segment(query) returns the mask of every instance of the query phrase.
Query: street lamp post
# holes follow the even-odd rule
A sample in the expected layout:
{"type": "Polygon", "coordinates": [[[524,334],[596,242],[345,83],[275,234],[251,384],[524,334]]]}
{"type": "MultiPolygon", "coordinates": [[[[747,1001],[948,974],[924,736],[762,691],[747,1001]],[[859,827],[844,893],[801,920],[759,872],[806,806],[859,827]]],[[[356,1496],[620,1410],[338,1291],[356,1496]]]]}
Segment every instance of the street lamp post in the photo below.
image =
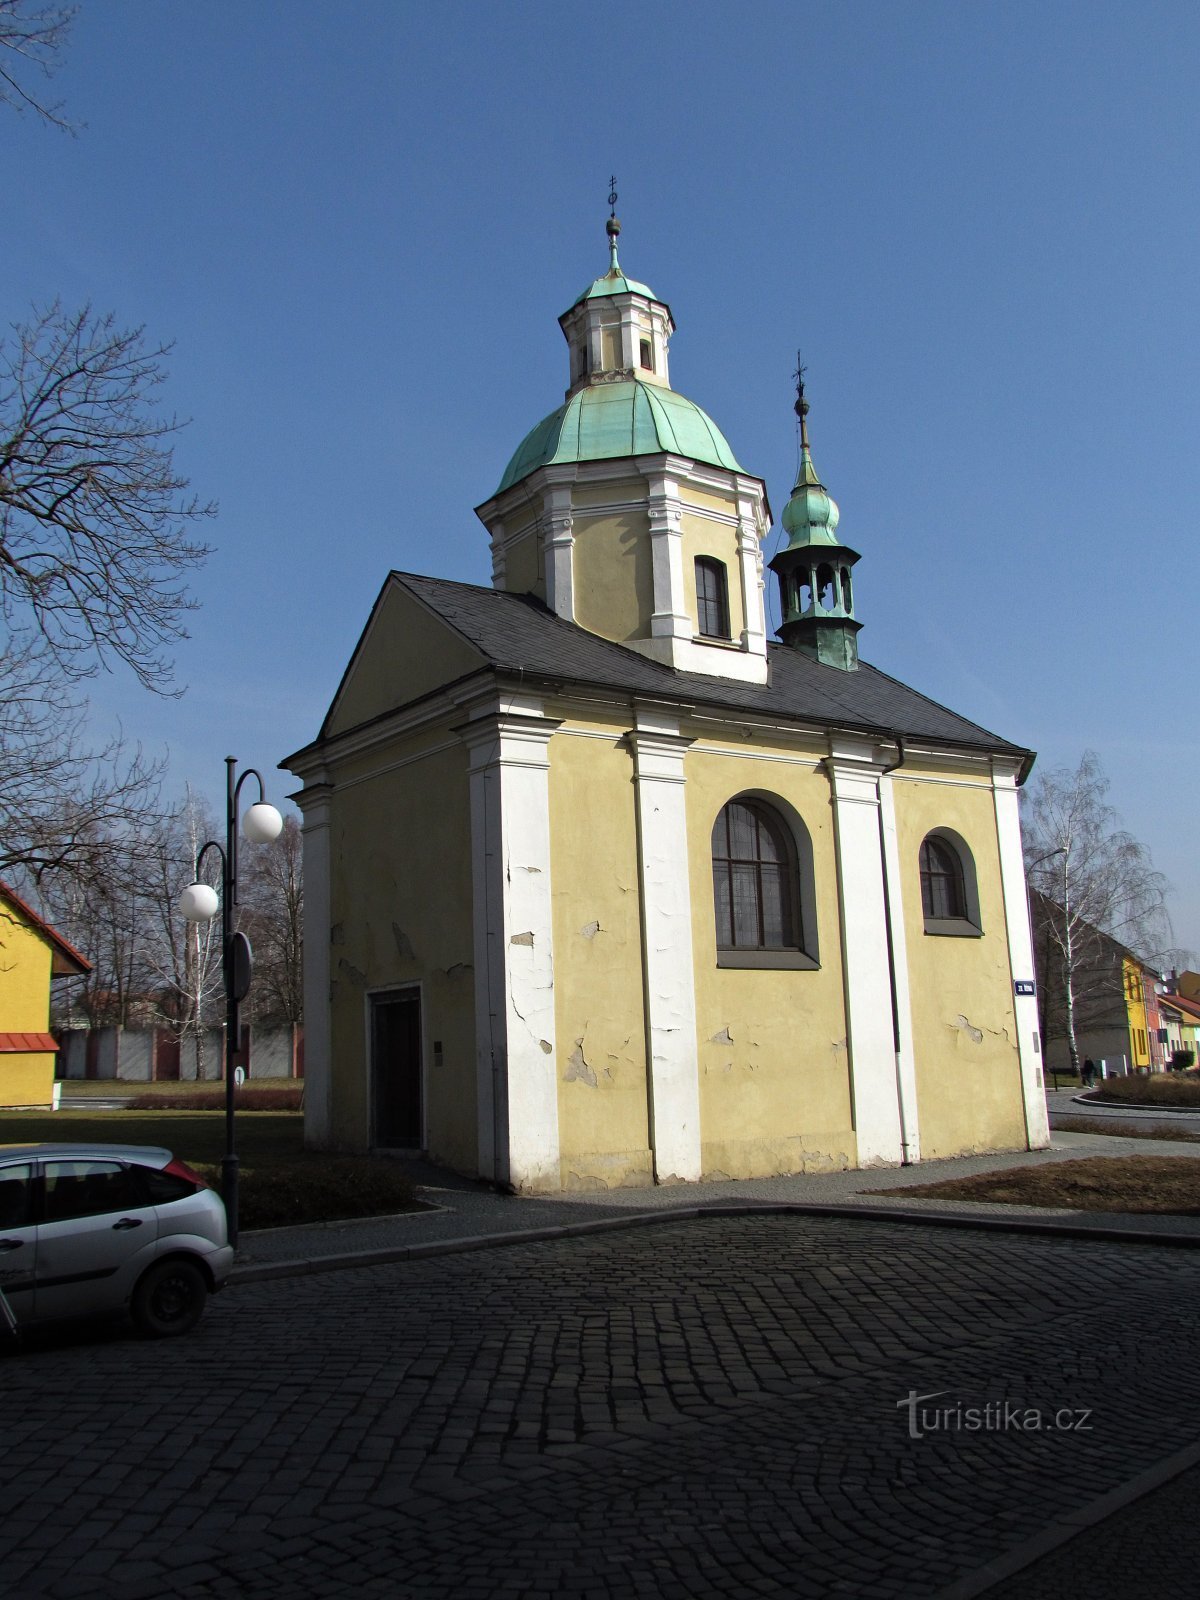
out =
{"type": "Polygon", "coordinates": [[[241,823],[246,839],[253,843],[271,843],[282,832],[283,820],[279,810],[265,801],[262,777],[254,768],[247,769],[235,780],[236,758],[227,757],[226,833],[224,846],[212,839],[203,844],[195,860],[196,880],[182,892],[179,909],[189,922],[210,922],[220,909],[222,917],[222,970],[226,999],[225,1091],[226,1153],[222,1160],[222,1195],[227,1215],[229,1243],[236,1246],[238,1234],[238,1157],[236,1153],[234,1126],[234,1063],[239,1043],[239,1006],[249,990],[252,978],[252,954],[246,934],[235,930],[237,903],[237,829],[239,797],[243,783],[251,776],[258,782],[259,800],[249,807],[241,823]],[[200,879],[202,865],[208,851],[215,851],[221,862],[221,894],[200,879]]]}

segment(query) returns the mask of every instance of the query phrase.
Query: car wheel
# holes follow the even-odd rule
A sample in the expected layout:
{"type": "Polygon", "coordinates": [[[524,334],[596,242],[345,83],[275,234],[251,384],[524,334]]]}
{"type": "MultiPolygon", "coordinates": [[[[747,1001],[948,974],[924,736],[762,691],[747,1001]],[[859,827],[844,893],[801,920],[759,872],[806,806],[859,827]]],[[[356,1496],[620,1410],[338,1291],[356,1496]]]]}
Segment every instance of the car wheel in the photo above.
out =
{"type": "Polygon", "coordinates": [[[138,1282],[131,1301],[131,1315],[136,1328],[145,1337],[155,1338],[181,1335],[191,1330],[201,1318],[206,1302],[208,1287],[203,1271],[192,1262],[178,1259],[165,1261],[150,1267],[138,1282]]]}

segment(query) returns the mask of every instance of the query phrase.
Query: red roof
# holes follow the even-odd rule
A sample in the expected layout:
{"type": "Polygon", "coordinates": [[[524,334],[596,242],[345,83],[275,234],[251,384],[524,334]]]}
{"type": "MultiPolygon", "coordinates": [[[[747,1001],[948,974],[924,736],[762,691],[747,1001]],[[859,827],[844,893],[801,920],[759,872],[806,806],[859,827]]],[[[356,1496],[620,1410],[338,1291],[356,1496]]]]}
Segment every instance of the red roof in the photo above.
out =
{"type": "Polygon", "coordinates": [[[9,902],[31,926],[52,945],[52,976],[72,975],[79,976],[91,970],[91,963],[60,935],[7,884],[0,880],[0,897],[9,902]]]}
{"type": "Polygon", "coordinates": [[[51,1033],[30,1033],[10,1032],[0,1034],[0,1053],[37,1053],[57,1051],[59,1046],[51,1033]]]}
{"type": "Polygon", "coordinates": [[[1200,1002],[1188,998],[1177,994],[1159,996],[1159,1006],[1165,1004],[1177,1010],[1187,1022],[1200,1022],[1200,1002]]]}

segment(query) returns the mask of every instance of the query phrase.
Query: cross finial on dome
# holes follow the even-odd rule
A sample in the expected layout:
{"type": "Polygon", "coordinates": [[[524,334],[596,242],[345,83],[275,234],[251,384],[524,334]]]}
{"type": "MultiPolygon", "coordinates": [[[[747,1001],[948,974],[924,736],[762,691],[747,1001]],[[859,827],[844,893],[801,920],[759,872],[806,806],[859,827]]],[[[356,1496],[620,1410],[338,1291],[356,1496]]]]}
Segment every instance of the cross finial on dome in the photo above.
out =
{"type": "Polygon", "coordinates": [[[617,240],[621,230],[621,225],[615,214],[615,207],[618,197],[615,175],[610,177],[610,190],[608,198],[610,209],[610,216],[606,224],[606,230],[609,239],[610,257],[610,274],[614,275],[619,274],[620,270],[617,254],[617,240]]]}
{"type": "Polygon", "coordinates": [[[807,368],[802,364],[800,352],[797,351],[797,366],[794,375],[797,391],[797,397],[794,408],[799,419],[801,450],[807,450],[809,446],[807,431],[807,415],[810,408],[805,396],[804,378],[807,368]]]}

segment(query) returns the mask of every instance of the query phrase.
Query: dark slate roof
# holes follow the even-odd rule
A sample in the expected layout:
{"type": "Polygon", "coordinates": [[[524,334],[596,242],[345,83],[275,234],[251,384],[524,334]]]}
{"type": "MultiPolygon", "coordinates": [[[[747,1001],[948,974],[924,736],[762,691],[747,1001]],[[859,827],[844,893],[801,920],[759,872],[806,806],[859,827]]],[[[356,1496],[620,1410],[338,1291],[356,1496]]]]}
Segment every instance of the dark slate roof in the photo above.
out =
{"type": "Polygon", "coordinates": [[[1026,757],[1029,752],[974,724],[865,663],[852,673],[828,666],[781,643],[769,645],[769,682],[763,686],[679,671],[591,633],[555,615],[537,597],[394,571],[390,576],[481,652],[496,671],[599,687],[812,724],[885,732],[950,745],[1026,757]]]}

